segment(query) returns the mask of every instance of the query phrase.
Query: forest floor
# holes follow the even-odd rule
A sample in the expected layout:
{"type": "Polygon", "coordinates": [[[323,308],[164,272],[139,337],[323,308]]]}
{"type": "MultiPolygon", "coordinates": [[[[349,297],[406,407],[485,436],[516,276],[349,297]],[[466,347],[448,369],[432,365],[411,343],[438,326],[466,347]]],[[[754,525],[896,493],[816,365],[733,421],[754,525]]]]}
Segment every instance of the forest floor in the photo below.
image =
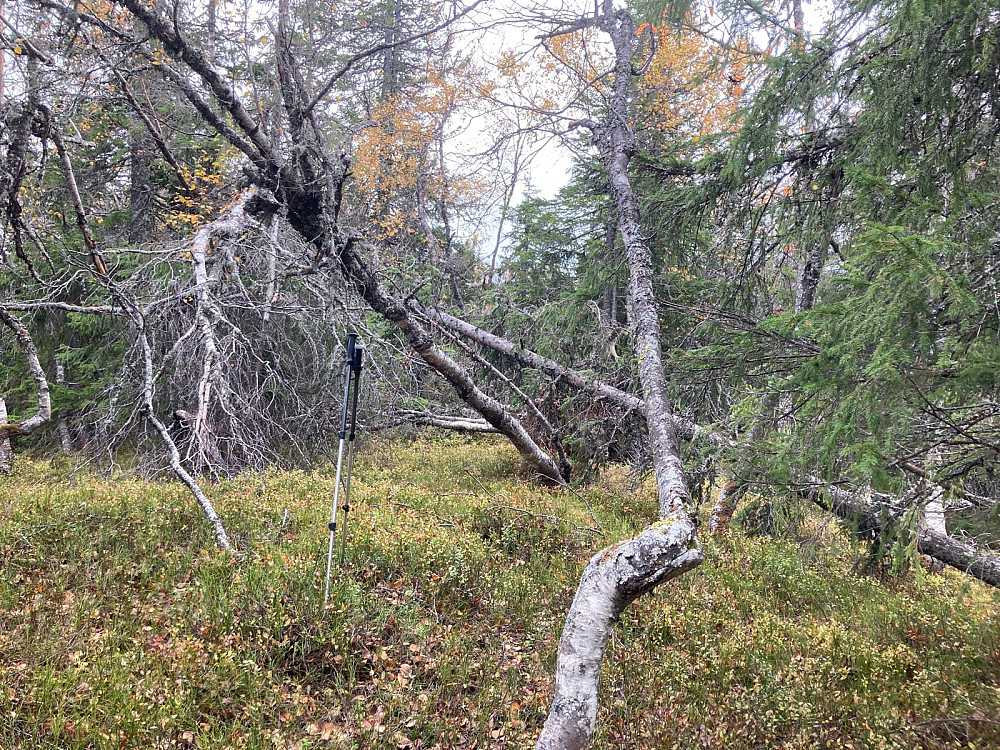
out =
{"type": "MultiPolygon", "coordinates": [[[[332,476],[328,473],[272,472],[206,486],[242,555],[219,553],[191,497],[177,482],[107,481],[71,471],[70,462],[20,460],[14,476],[0,483],[0,748],[530,748],[547,712],[557,638],[583,566],[591,553],[636,531],[656,515],[653,485],[613,467],[596,482],[573,491],[551,490],[517,477],[518,457],[499,439],[421,438],[365,445],[356,467],[345,566],[336,568],[329,607],[322,602],[332,476]]],[[[785,537],[749,536],[737,527],[726,539],[705,539],[706,563],[629,608],[610,642],[602,679],[596,748],[1000,747],[1000,594],[954,571],[880,579],[857,572],[865,551],[834,524],[804,509],[784,512],[785,537]]]]}

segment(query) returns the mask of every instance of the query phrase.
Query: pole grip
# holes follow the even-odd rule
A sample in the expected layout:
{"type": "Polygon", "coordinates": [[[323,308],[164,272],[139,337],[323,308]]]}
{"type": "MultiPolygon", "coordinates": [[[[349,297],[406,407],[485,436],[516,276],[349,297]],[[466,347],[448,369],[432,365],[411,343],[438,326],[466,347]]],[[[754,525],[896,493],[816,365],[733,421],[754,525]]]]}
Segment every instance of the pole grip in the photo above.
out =
{"type": "Polygon", "coordinates": [[[353,348],[351,362],[351,366],[356,375],[360,375],[362,368],[362,364],[363,354],[365,350],[365,345],[362,343],[356,343],[355,347],[353,348]]]}
{"type": "Polygon", "coordinates": [[[346,350],[346,361],[348,365],[352,365],[355,359],[355,355],[358,335],[354,333],[349,333],[346,350]]]}
{"type": "Polygon", "coordinates": [[[344,440],[347,435],[347,429],[349,406],[349,399],[352,374],[354,371],[354,362],[357,358],[356,351],[358,335],[354,333],[350,333],[347,340],[345,364],[344,377],[344,390],[339,435],[340,440],[344,440]]]}

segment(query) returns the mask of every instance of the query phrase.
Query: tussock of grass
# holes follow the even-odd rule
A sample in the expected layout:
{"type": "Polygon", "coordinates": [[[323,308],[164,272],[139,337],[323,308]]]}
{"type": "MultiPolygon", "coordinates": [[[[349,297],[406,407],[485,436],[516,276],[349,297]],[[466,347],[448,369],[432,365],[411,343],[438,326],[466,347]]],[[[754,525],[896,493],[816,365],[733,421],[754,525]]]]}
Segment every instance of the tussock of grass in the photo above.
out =
{"type": "MultiPolygon", "coordinates": [[[[244,554],[239,560],[214,551],[210,534],[183,488],[172,482],[73,480],[56,464],[24,462],[0,488],[0,748],[85,747],[330,748],[530,748],[547,710],[555,645],[582,566],[592,552],[639,529],[654,507],[650,485],[633,488],[616,471],[575,494],[517,481],[517,455],[499,440],[424,439],[368,446],[356,468],[346,567],[335,575],[329,608],[321,609],[327,520],[334,479],[327,473],[275,472],[210,486],[210,494],[244,554]]],[[[741,536],[707,541],[705,565],[630,608],[610,644],[602,685],[603,701],[595,747],[993,747],[1000,743],[1000,629],[996,593],[955,573],[887,584],[853,574],[851,542],[829,526],[816,531],[805,557],[795,542],[741,536]]]]}

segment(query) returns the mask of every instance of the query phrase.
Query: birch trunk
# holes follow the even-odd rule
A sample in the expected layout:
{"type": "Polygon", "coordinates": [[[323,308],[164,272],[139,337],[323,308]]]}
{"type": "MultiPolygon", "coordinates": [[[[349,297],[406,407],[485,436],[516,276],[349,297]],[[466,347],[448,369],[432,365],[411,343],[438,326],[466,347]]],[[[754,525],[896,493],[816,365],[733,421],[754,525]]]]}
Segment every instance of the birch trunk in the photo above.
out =
{"type": "Polygon", "coordinates": [[[618,231],[622,238],[629,267],[628,301],[638,356],[639,377],[643,392],[646,420],[657,485],[660,519],[636,537],[611,546],[594,556],[587,565],[565,623],[557,655],[555,695],[551,709],[535,750],[580,750],[588,746],[595,727],[601,666],[608,638],[624,607],[641,595],[699,565],[703,558],[689,510],[690,497],[676,434],[662,361],[660,323],[653,287],[654,275],[651,252],[641,236],[639,206],[628,175],[628,164],[635,151],[635,138],[628,124],[628,101],[636,36],[634,22],[628,11],[614,9],[611,0],[605,0],[600,26],[611,38],[616,52],[615,79],[607,125],[589,124],[608,175],[616,208],[618,231]]]}
{"type": "MultiPolygon", "coordinates": [[[[14,456],[12,446],[9,438],[5,435],[0,440],[0,474],[10,474],[12,470],[14,456]]],[[[6,403],[1,392],[0,392],[0,424],[6,424],[8,417],[6,403]]]]}
{"type": "Polygon", "coordinates": [[[535,750],[580,750],[588,746],[595,727],[598,703],[598,687],[602,661],[610,634],[625,607],[640,596],[702,563],[703,555],[695,540],[695,526],[687,517],[656,522],[638,536],[611,546],[593,556],[585,569],[566,620],[558,649],[555,693],[551,709],[535,750]]]}
{"type": "Polygon", "coordinates": [[[629,177],[628,166],[636,148],[635,137],[630,127],[628,106],[633,54],[636,41],[634,21],[627,11],[612,11],[608,1],[605,12],[605,29],[611,36],[616,52],[614,91],[608,125],[596,130],[596,143],[610,180],[611,193],[617,209],[617,224],[623,243],[629,268],[628,294],[632,328],[635,336],[639,376],[645,403],[645,412],[658,489],[660,517],[665,518],[678,514],[686,515],[690,498],[673,421],[662,357],[660,320],[653,287],[654,272],[651,253],[641,234],[639,205],[629,177]]]}
{"type": "MultiPolygon", "coordinates": [[[[68,425],[64,415],[60,414],[57,428],[60,444],[60,449],[62,453],[67,454],[72,451],[72,442],[68,425]]],[[[61,359],[57,356],[55,364],[55,381],[58,386],[65,386],[65,367],[61,359]]]]}

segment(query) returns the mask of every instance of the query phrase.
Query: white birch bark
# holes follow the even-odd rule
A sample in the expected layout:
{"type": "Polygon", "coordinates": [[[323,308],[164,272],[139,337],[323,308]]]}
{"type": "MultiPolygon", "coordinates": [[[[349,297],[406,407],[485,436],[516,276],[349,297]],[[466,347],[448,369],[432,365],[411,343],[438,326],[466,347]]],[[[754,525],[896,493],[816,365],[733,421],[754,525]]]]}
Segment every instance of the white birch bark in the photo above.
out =
{"type": "Polygon", "coordinates": [[[625,605],[659,585],[699,565],[703,558],[689,510],[690,498],[674,425],[663,365],[659,317],[653,287],[654,272],[651,253],[641,234],[639,208],[628,174],[628,164],[635,150],[635,138],[629,126],[629,93],[636,40],[634,20],[626,10],[614,10],[611,0],[605,0],[598,26],[611,36],[616,55],[614,86],[607,124],[588,123],[610,179],[618,226],[629,267],[628,302],[639,362],[638,367],[658,494],[660,519],[636,537],[612,546],[594,556],[586,567],[564,627],[557,658],[555,692],[552,707],[535,750],[581,750],[588,746],[595,727],[601,666],[608,638],[625,605]]]}
{"type": "MultiPolygon", "coordinates": [[[[69,428],[65,418],[61,414],[57,426],[60,444],[60,449],[62,453],[67,454],[71,452],[72,448],[72,442],[70,437],[69,428]]],[[[65,386],[65,367],[61,358],[56,357],[55,368],[55,381],[58,386],[65,386]]]]}
{"type": "Polygon", "coordinates": [[[199,229],[196,233],[192,242],[191,257],[196,303],[195,321],[200,334],[203,353],[202,372],[197,389],[197,402],[191,427],[191,439],[186,458],[199,468],[218,466],[220,458],[217,444],[210,420],[209,410],[214,396],[213,391],[224,387],[220,371],[220,358],[214,323],[222,316],[211,296],[211,289],[218,281],[217,274],[210,274],[208,270],[208,257],[213,237],[223,237],[236,234],[243,229],[247,220],[244,204],[250,193],[235,204],[226,215],[199,229]]]}
{"type": "MultiPolygon", "coordinates": [[[[4,435],[0,440],[0,474],[8,474],[12,471],[14,455],[9,436],[4,435]]],[[[0,392],[0,425],[7,424],[8,417],[6,403],[1,392],[0,392]]]]}
{"type": "Polygon", "coordinates": [[[3,407],[3,419],[0,423],[0,440],[6,440],[15,435],[27,435],[51,419],[51,402],[49,386],[44,370],[40,363],[37,350],[27,328],[13,315],[0,306],[0,322],[12,331],[25,358],[30,372],[35,384],[37,403],[37,410],[31,417],[19,423],[9,423],[5,403],[3,407]]]}
{"type": "Polygon", "coordinates": [[[930,493],[926,501],[924,515],[924,528],[929,530],[938,534],[947,535],[946,518],[943,502],[944,490],[941,486],[933,485],[929,488],[930,493]]]}
{"type": "Polygon", "coordinates": [[[596,724],[600,670],[609,637],[624,608],[637,598],[665,582],[692,569],[702,562],[703,554],[695,539],[695,526],[689,518],[678,518],[655,522],[637,537],[617,543],[593,556],[585,569],[565,623],[558,650],[555,693],[551,709],[535,750],[580,750],[588,746],[596,724]]]}

